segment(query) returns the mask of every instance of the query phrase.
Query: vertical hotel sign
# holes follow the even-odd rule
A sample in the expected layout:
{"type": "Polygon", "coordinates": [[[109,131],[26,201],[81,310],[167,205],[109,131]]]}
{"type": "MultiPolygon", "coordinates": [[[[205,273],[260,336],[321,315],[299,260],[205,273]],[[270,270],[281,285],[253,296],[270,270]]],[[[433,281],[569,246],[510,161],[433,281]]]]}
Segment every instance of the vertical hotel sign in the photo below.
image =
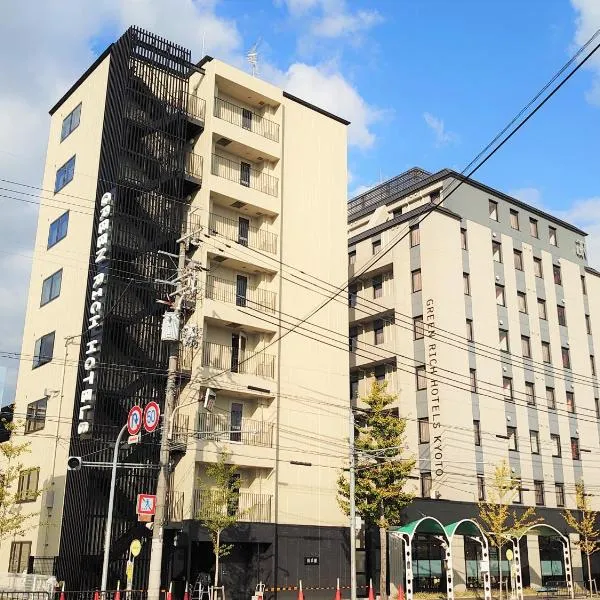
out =
{"type": "Polygon", "coordinates": [[[96,234],[96,238],[92,285],[89,291],[89,312],[87,324],[88,340],[85,346],[84,370],[81,388],[77,431],[80,436],[87,437],[91,434],[93,425],[97,389],[98,367],[100,356],[106,295],[106,286],[108,278],[108,269],[110,258],[111,236],[113,224],[114,210],[115,188],[102,196],[100,204],[100,214],[96,234]]]}

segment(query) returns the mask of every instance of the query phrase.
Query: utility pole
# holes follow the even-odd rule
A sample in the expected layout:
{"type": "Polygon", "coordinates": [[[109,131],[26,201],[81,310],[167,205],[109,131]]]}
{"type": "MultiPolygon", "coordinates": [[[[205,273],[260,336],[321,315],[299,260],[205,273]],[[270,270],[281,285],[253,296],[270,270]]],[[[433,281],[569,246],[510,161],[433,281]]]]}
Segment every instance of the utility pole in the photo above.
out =
{"type": "Polygon", "coordinates": [[[350,406],[349,415],[349,489],[350,511],[350,574],[351,578],[350,591],[350,600],[356,600],[357,589],[356,578],[356,513],[355,490],[355,450],[354,429],[355,431],[354,416],[352,406],[350,406]]]}

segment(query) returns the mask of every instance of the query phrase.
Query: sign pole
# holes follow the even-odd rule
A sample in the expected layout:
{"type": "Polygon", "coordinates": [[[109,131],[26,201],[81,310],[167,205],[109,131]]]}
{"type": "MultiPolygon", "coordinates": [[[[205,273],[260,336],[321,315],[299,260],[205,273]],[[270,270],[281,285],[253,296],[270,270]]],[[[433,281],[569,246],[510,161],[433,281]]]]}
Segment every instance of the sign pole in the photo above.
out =
{"type": "Polygon", "coordinates": [[[123,425],[115,443],[113,454],[113,458],[111,478],[107,519],[105,533],[104,552],[102,572],[101,589],[103,595],[107,590],[108,569],[112,528],[115,488],[119,446],[123,435],[127,429],[127,425],[123,425]]]}

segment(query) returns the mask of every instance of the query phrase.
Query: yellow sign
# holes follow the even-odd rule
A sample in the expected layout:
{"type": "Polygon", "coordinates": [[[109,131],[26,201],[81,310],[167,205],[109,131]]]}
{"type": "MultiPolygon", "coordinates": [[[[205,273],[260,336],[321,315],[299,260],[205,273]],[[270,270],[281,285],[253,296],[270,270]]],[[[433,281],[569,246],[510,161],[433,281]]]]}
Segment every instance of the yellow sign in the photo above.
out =
{"type": "Polygon", "coordinates": [[[135,539],[131,542],[130,547],[130,551],[132,555],[132,556],[136,557],[140,554],[141,550],[141,544],[140,540],[136,539],[135,539]]]}
{"type": "Polygon", "coordinates": [[[513,552],[511,549],[507,549],[506,553],[506,557],[509,561],[513,560],[513,552]]]}

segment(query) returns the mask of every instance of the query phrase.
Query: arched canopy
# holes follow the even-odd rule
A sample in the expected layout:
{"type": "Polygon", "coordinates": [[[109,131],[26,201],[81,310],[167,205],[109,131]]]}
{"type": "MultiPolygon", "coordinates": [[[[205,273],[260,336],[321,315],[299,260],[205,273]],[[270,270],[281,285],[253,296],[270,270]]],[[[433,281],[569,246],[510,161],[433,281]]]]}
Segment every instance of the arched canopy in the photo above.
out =
{"type": "Polygon", "coordinates": [[[430,516],[426,516],[418,520],[399,527],[391,527],[389,532],[403,535],[407,535],[411,541],[417,530],[421,533],[440,534],[448,539],[445,528],[436,518],[430,516]]]}
{"type": "Polygon", "coordinates": [[[452,540],[454,535],[481,536],[485,539],[485,536],[483,531],[477,522],[471,519],[462,519],[462,520],[449,524],[444,527],[446,535],[449,540],[452,540]]]}
{"type": "Polygon", "coordinates": [[[545,523],[539,523],[533,525],[529,527],[522,533],[516,538],[519,539],[527,535],[531,532],[538,536],[545,537],[559,537],[566,542],[567,538],[564,534],[554,527],[545,523]]]}

